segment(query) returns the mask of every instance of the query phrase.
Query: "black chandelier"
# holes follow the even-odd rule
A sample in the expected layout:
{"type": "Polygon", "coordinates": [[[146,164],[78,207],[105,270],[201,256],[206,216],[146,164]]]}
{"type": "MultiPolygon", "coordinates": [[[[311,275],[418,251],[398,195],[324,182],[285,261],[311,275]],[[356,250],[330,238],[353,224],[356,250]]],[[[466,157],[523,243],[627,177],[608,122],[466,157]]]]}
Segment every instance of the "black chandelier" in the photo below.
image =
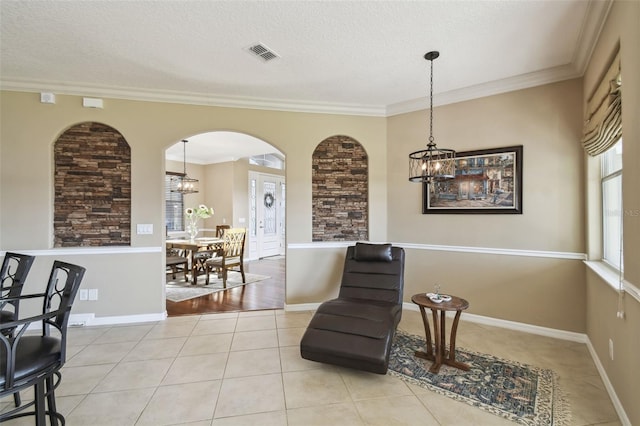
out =
{"type": "Polygon", "coordinates": [[[188,177],[186,170],[186,145],[189,140],[182,140],[183,144],[183,174],[172,178],[173,183],[171,191],[174,192],[178,192],[184,194],[198,193],[198,180],[193,178],[188,177]]]}
{"type": "Polygon", "coordinates": [[[435,145],[433,134],[433,61],[440,56],[438,51],[432,51],[425,54],[423,57],[431,63],[430,86],[430,117],[429,128],[430,130],[427,148],[422,150],[413,152],[409,154],[409,178],[410,182],[427,183],[455,178],[455,151],[451,149],[439,148],[435,145]]]}

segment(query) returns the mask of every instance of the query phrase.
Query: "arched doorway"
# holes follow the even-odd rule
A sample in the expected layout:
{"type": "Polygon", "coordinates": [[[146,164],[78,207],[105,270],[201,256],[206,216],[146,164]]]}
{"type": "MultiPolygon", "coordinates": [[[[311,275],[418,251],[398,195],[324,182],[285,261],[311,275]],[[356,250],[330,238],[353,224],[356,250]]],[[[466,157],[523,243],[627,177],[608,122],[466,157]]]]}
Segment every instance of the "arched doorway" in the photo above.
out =
{"type": "Polygon", "coordinates": [[[189,278],[185,280],[183,274],[177,273],[175,280],[172,274],[167,275],[167,311],[169,315],[177,315],[229,311],[284,308],[284,231],[285,227],[284,204],[285,179],[284,154],[268,143],[252,136],[238,132],[214,131],[185,137],[187,145],[180,140],[166,149],[165,156],[165,206],[166,240],[171,241],[185,237],[184,210],[202,205],[215,210],[215,214],[200,220],[198,238],[204,239],[214,237],[216,227],[220,225],[246,229],[245,258],[246,285],[239,285],[226,290],[213,291],[213,286],[205,284],[205,277],[189,272],[189,278]],[[171,190],[170,174],[182,174],[185,170],[190,179],[198,179],[198,193],[177,194],[171,190]],[[201,287],[205,295],[177,301],[171,300],[169,290],[177,281],[189,281],[190,292],[201,287]],[[277,224],[276,242],[282,247],[275,250],[263,250],[262,244],[273,244],[273,236],[269,232],[265,240],[265,227],[268,222],[270,231],[274,230],[273,223],[277,224]],[[272,176],[278,182],[277,191],[266,191],[262,185],[262,176],[272,176]],[[268,210],[261,203],[266,196],[272,201],[268,210]],[[268,277],[254,283],[250,281],[256,278],[268,277]],[[274,223],[274,211],[277,216],[274,223]]]}

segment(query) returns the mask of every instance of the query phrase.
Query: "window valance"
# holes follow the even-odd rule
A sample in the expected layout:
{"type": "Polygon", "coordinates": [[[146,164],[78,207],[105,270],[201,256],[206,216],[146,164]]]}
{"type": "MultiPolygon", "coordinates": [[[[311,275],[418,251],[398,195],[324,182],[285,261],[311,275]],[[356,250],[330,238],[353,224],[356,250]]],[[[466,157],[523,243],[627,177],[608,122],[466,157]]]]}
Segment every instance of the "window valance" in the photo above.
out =
{"type": "Polygon", "coordinates": [[[587,104],[582,143],[585,150],[591,156],[599,155],[614,145],[622,137],[622,110],[621,95],[622,87],[620,57],[618,52],[603,77],[587,104]]]}

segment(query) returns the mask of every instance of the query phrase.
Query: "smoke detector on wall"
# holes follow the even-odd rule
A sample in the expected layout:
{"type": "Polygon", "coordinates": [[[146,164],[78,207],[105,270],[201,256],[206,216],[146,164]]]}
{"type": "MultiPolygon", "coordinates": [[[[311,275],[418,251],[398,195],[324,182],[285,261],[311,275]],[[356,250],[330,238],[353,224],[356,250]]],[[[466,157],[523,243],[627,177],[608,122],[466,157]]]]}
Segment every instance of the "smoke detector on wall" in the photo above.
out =
{"type": "Polygon", "coordinates": [[[262,43],[258,42],[250,46],[246,49],[251,55],[261,58],[265,62],[272,61],[270,60],[278,59],[280,56],[271,49],[262,43]]]}

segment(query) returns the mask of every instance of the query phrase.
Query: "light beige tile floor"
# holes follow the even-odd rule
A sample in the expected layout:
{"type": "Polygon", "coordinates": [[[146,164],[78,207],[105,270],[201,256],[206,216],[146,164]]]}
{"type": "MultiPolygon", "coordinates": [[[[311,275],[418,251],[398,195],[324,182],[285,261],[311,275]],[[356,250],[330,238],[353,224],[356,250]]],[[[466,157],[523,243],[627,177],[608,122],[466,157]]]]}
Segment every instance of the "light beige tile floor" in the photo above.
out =
{"type": "MultiPolygon", "coordinates": [[[[284,425],[294,426],[387,425],[502,425],[513,424],[499,417],[417,386],[406,383],[395,377],[372,374],[306,361],[299,356],[299,342],[312,312],[255,311],[244,313],[232,313],[170,318],[163,322],[105,327],[70,328],[69,333],[69,358],[62,372],[63,380],[56,393],[59,410],[66,416],[68,426],[127,425],[253,426],[284,425]]],[[[558,373],[560,386],[568,396],[572,412],[572,425],[621,425],[585,344],[571,342],[462,321],[458,331],[457,346],[553,370],[558,373]]],[[[415,334],[425,333],[419,312],[405,310],[399,328],[415,334]]],[[[33,417],[4,422],[3,426],[33,425],[33,417]]],[[[6,409],[12,402],[9,397],[0,402],[0,409],[6,409]]],[[[32,398],[32,392],[25,391],[22,398],[32,398]]]]}

